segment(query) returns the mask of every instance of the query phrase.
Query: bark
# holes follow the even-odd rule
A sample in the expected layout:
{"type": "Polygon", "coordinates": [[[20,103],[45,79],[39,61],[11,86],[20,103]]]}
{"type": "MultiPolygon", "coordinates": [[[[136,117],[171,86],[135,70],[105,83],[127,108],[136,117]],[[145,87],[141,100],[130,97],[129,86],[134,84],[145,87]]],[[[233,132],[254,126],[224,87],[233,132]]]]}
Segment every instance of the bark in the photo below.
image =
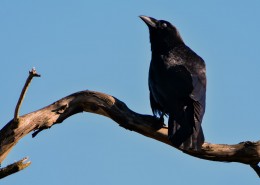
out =
{"type": "MultiPolygon", "coordinates": [[[[131,110],[121,101],[112,96],[103,93],[86,90],[72,94],[57,101],[41,109],[19,117],[19,121],[14,121],[14,119],[7,123],[0,131],[0,163],[4,160],[8,154],[21,138],[33,131],[33,137],[45,129],[50,128],[54,125],[62,122],[67,118],[77,113],[84,112],[90,112],[108,117],[115,121],[118,125],[126,129],[131,130],[169,145],[172,146],[167,138],[168,128],[159,120],[152,116],[139,114],[131,110]]],[[[205,142],[200,151],[178,149],[189,155],[199,158],[207,160],[223,162],[236,162],[245,164],[251,166],[260,177],[259,167],[258,164],[260,160],[260,141],[255,142],[247,141],[232,145],[224,144],[213,144],[205,142]]]]}
{"type": "Polygon", "coordinates": [[[27,158],[26,158],[19,160],[19,161],[9,165],[7,167],[3,168],[0,169],[0,179],[1,179],[12,174],[20,171],[24,169],[30,165],[31,163],[30,161],[26,162],[27,160],[27,158]]]}

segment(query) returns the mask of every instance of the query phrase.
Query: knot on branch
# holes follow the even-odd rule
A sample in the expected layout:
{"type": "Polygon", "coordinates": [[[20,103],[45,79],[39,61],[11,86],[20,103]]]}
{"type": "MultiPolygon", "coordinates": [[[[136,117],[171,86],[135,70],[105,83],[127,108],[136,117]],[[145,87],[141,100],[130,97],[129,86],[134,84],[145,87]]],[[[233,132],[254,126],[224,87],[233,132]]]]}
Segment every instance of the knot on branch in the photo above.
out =
{"type": "Polygon", "coordinates": [[[242,144],[246,147],[255,146],[256,144],[256,142],[249,141],[246,141],[239,143],[242,144]]]}
{"type": "Polygon", "coordinates": [[[52,112],[54,112],[58,114],[63,114],[66,110],[68,108],[68,104],[63,105],[61,106],[56,109],[52,110],[52,112]]]}

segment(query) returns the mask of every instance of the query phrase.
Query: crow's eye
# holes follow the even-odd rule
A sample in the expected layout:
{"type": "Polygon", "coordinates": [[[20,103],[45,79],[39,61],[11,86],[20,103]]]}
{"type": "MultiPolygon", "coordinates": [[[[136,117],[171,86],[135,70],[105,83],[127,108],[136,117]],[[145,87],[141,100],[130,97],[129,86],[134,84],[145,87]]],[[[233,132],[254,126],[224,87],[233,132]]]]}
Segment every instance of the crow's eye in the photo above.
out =
{"type": "Polygon", "coordinates": [[[167,24],[166,23],[162,23],[162,27],[165,28],[167,27],[167,24]]]}

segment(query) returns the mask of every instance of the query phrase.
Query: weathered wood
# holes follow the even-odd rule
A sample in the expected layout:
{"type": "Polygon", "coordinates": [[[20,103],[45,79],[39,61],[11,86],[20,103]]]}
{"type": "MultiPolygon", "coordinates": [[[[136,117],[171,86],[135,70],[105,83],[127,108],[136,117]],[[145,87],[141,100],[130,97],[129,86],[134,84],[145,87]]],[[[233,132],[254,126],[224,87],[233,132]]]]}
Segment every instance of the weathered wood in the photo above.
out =
{"type": "Polygon", "coordinates": [[[19,160],[19,161],[9,165],[4,168],[1,168],[0,171],[0,179],[1,179],[7,176],[20,171],[24,169],[30,165],[31,163],[30,161],[26,162],[27,160],[27,158],[26,158],[19,160]]]}
{"type": "Polygon", "coordinates": [[[22,103],[25,96],[26,92],[27,91],[32,79],[34,78],[32,77],[40,77],[39,73],[38,75],[37,73],[35,69],[36,68],[32,68],[32,69],[33,70],[29,71],[29,75],[26,81],[21,93],[15,109],[14,116],[14,121],[17,122],[19,121],[19,111],[22,103]]]}
{"type": "MultiPolygon", "coordinates": [[[[60,123],[67,118],[77,113],[84,112],[89,112],[102,115],[110,118],[116,122],[116,123],[125,128],[131,130],[169,145],[171,145],[167,138],[167,127],[164,127],[162,122],[152,116],[139,114],[129,109],[124,103],[112,96],[103,93],[86,90],[72,94],[57,101],[52,104],[34,112],[21,116],[18,124],[12,120],[3,127],[0,132],[0,162],[2,162],[11,150],[22,137],[35,130],[33,136],[35,136],[42,130],[49,128],[55,124],[60,123]]],[[[189,155],[199,158],[213,161],[228,162],[237,162],[250,165],[256,172],[257,166],[260,160],[260,141],[254,142],[247,141],[232,145],[222,144],[216,144],[204,143],[201,151],[186,150],[178,149],[189,155]]]]}

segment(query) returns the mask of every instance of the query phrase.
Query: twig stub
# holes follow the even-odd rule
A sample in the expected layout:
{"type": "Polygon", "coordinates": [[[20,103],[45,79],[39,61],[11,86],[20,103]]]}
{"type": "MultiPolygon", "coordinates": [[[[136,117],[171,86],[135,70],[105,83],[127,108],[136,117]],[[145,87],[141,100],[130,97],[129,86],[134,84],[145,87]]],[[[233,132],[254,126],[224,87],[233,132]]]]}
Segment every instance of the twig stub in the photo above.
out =
{"type": "Polygon", "coordinates": [[[252,169],[253,167],[253,169],[257,174],[260,179],[260,166],[259,168],[258,164],[251,164],[252,165],[250,165],[252,169]]]}
{"type": "Polygon", "coordinates": [[[26,161],[29,159],[26,157],[22,159],[17,162],[16,162],[5,167],[0,169],[0,179],[1,179],[7,176],[22,170],[29,166],[31,163],[30,161],[26,161]]]}
{"type": "Polygon", "coordinates": [[[29,75],[32,75],[34,77],[40,77],[41,75],[37,73],[36,69],[35,68],[34,66],[30,72],[29,70],[29,75]]]}

